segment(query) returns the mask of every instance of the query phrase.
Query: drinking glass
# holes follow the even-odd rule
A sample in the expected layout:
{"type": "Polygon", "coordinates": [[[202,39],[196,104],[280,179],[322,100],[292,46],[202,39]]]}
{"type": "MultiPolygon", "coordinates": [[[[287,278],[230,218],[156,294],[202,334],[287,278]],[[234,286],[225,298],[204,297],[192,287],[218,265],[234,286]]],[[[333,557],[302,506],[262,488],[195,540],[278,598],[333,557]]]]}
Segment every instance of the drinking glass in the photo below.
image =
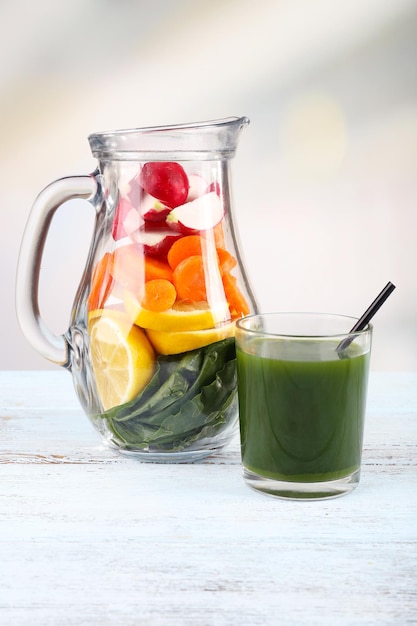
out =
{"type": "Polygon", "coordinates": [[[241,449],[244,479],[250,487],[273,496],[296,499],[320,499],[347,494],[357,486],[360,478],[362,447],[372,333],[372,327],[369,323],[363,331],[350,333],[356,319],[348,316],[316,313],[270,313],[249,315],[236,322],[236,340],[241,449]]]}

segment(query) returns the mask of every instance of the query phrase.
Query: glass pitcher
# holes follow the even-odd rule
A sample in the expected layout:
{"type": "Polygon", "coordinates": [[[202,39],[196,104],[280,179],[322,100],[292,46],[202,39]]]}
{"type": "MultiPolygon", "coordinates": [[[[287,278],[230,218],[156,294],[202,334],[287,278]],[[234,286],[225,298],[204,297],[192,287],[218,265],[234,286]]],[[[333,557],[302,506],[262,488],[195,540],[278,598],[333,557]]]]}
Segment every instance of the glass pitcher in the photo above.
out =
{"type": "Polygon", "coordinates": [[[17,272],[16,304],[19,323],[29,343],[47,359],[70,370],[77,395],[87,415],[108,444],[121,452],[154,462],[196,461],[222,448],[231,438],[237,426],[237,393],[234,332],[236,319],[256,311],[256,303],[242,264],[232,210],[230,179],[230,160],[234,156],[240,132],[250,120],[236,117],[216,121],[92,134],[88,138],[92,153],[98,160],[98,169],[90,175],[74,176],[54,181],[41,192],[34,204],[23,236],[17,272]],[[95,228],[86,265],[76,295],[67,332],[56,336],[44,323],[38,306],[38,286],[42,254],[52,216],[63,202],[79,197],[92,203],[96,213],[95,228]]]}

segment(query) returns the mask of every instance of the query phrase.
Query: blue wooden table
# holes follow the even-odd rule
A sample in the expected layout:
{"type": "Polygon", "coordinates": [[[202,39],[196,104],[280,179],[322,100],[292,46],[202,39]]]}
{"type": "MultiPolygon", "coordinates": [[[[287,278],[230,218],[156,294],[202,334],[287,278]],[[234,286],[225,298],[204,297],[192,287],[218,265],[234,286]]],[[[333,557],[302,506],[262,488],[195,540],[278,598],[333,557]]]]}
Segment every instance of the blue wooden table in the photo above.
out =
{"type": "Polygon", "coordinates": [[[0,622],[1,626],[136,625],[237,625],[398,625],[417,624],[417,373],[371,373],[361,484],[351,495],[332,500],[313,502],[282,501],[253,492],[242,482],[238,438],[220,454],[195,465],[162,465],[141,463],[106,449],[79,407],[68,372],[59,370],[44,372],[0,372],[0,622]]]}

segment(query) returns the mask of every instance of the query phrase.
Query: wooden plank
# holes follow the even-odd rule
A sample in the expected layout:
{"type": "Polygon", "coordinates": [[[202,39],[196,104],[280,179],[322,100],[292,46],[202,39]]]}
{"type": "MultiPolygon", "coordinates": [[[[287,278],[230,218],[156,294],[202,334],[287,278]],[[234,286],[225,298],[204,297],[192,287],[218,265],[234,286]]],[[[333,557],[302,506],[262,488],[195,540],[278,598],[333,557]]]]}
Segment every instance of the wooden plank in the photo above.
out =
{"type": "Polygon", "coordinates": [[[398,623],[405,624],[416,615],[417,536],[415,496],[417,485],[416,472],[410,472],[399,481],[397,476],[385,475],[375,468],[367,472],[358,490],[346,498],[316,503],[281,502],[252,492],[242,484],[239,467],[232,465],[163,466],[129,463],[109,467],[67,465],[31,467],[4,465],[3,484],[13,485],[0,500],[2,514],[0,598],[0,617],[14,616],[19,624],[52,624],[55,616],[60,624],[88,623],[86,617],[99,610],[91,623],[146,623],[146,615],[153,624],[165,623],[208,624],[212,623],[275,624],[278,616],[286,623],[332,623],[345,623],[398,623]]]}
{"type": "Polygon", "coordinates": [[[0,398],[0,624],[25,626],[140,625],[250,625],[417,624],[417,374],[376,374],[371,377],[362,479],[358,489],[344,498],[318,502],[282,501],[256,493],[243,485],[237,438],[221,455],[194,465],[162,465],[141,463],[106,449],[77,404],[68,373],[59,371],[35,373],[0,373],[0,398]]]}

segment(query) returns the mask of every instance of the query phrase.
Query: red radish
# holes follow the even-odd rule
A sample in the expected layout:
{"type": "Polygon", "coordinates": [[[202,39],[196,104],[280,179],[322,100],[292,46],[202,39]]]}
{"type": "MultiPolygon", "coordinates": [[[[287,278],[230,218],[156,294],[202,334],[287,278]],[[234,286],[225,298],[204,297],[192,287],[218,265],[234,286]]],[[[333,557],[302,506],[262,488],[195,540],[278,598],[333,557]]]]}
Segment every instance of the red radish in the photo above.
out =
{"type": "Polygon", "coordinates": [[[139,173],[128,183],[129,190],[126,195],[129,199],[134,207],[139,207],[140,197],[143,192],[138,181],[139,173]]]}
{"type": "Polygon", "coordinates": [[[164,223],[155,221],[151,227],[151,221],[142,225],[134,234],[133,238],[135,242],[143,245],[144,253],[153,256],[166,256],[173,243],[178,239],[182,237],[182,234],[171,229],[164,223]]]}
{"type": "Polygon", "coordinates": [[[121,197],[118,204],[116,208],[115,215],[112,227],[112,235],[114,240],[119,240],[125,237],[129,234],[126,229],[125,224],[126,219],[128,214],[133,210],[131,203],[125,198],[121,197]]]}
{"type": "Polygon", "coordinates": [[[164,221],[171,209],[149,194],[145,192],[141,195],[140,204],[140,212],[144,220],[154,222],[164,221]]]}
{"type": "Polygon", "coordinates": [[[173,228],[185,234],[191,234],[197,231],[204,231],[215,227],[222,219],[224,215],[223,205],[218,195],[214,192],[210,192],[192,201],[177,207],[172,210],[165,221],[173,228]]]}
{"type": "Polygon", "coordinates": [[[207,190],[208,185],[206,180],[201,176],[197,174],[190,174],[188,177],[189,183],[190,185],[187,198],[187,202],[194,200],[204,194],[207,190]]]}
{"type": "MultiPolygon", "coordinates": [[[[131,161],[129,164],[126,161],[121,167],[120,174],[118,180],[118,185],[119,193],[126,198],[130,199],[130,194],[132,190],[132,183],[135,184],[135,181],[139,174],[140,169],[140,165],[131,161]]],[[[139,187],[139,185],[136,181],[136,186],[139,187]]]]}
{"type": "Polygon", "coordinates": [[[220,196],[221,191],[219,182],[218,181],[214,181],[209,185],[205,191],[208,193],[213,191],[216,192],[217,195],[220,196]]]}
{"type": "Polygon", "coordinates": [[[189,182],[186,172],[180,164],[175,162],[147,162],[143,166],[139,176],[139,183],[144,190],[152,196],[156,198],[166,205],[171,208],[181,205],[186,201],[189,188],[189,182]]]}
{"type": "Polygon", "coordinates": [[[142,223],[139,213],[135,208],[131,208],[125,217],[123,224],[126,235],[132,238],[134,234],[139,228],[142,223]]]}

